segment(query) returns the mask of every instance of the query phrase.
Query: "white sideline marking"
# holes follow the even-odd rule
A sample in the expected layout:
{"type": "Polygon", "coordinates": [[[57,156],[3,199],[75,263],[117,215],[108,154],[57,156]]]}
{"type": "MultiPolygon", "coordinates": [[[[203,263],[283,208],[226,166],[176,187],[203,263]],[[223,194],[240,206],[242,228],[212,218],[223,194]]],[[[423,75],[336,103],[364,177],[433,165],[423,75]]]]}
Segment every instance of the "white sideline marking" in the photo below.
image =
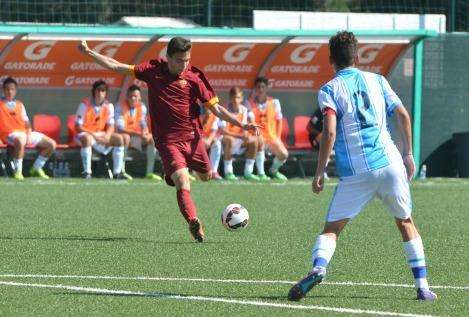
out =
{"type": "Polygon", "coordinates": [[[174,295],[163,294],[155,292],[148,292],[121,290],[115,290],[100,288],[85,287],[57,284],[59,285],[44,284],[24,283],[4,281],[0,281],[0,285],[36,288],[63,289],[79,292],[118,295],[122,295],[156,297],[166,299],[182,300],[227,303],[234,304],[280,308],[307,310],[313,310],[328,311],[351,314],[364,314],[384,316],[415,317],[432,317],[434,316],[416,314],[392,312],[369,310],[356,309],[333,307],[306,305],[284,304],[271,302],[243,300],[238,300],[214,297],[196,296],[174,295]]]}
{"type": "MultiPolygon", "coordinates": [[[[59,279],[80,279],[125,280],[156,281],[178,281],[201,282],[229,283],[252,284],[287,284],[292,285],[296,283],[295,281],[277,280],[256,280],[234,279],[223,279],[201,278],[191,278],[169,277],[152,277],[138,276],[134,277],[124,276],[106,276],[84,275],[59,275],[37,274],[0,274],[0,277],[25,278],[59,279]]],[[[343,286],[371,286],[397,288],[414,288],[414,285],[407,284],[385,283],[359,282],[352,282],[348,281],[344,282],[328,282],[326,281],[321,284],[343,286]]],[[[431,288],[435,289],[469,290],[469,286],[432,285],[431,288]]]]}

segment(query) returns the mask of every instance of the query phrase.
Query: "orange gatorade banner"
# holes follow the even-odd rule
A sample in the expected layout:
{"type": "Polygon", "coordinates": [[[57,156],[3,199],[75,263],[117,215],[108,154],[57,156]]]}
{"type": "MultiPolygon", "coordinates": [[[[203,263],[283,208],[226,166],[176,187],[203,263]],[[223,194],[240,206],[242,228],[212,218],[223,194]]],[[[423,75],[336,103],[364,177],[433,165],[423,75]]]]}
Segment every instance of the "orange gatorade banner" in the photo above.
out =
{"type": "MultiPolygon", "coordinates": [[[[27,40],[16,43],[2,61],[0,67],[3,76],[13,76],[21,86],[33,88],[56,87],[90,87],[95,80],[102,79],[106,80],[111,87],[120,87],[124,76],[104,69],[77,50],[78,41],[65,41],[45,40],[33,41],[27,40]]],[[[130,63],[138,50],[144,43],[140,42],[96,41],[89,41],[88,44],[93,50],[126,63],[130,63]]]]}
{"type": "MultiPolygon", "coordinates": [[[[266,73],[266,77],[270,79],[270,83],[273,89],[284,90],[317,90],[324,84],[332,78],[334,73],[333,69],[329,63],[329,52],[327,44],[294,44],[292,43],[285,46],[274,59],[270,65],[266,73]]],[[[386,75],[400,54],[406,49],[407,45],[403,44],[365,44],[359,46],[358,53],[359,61],[357,66],[361,69],[386,75]]]]}
{"type": "MultiPolygon", "coordinates": [[[[334,75],[330,65],[327,44],[307,43],[290,43],[276,51],[279,43],[203,42],[193,41],[191,63],[202,70],[216,90],[227,90],[234,86],[238,86],[244,89],[252,88],[254,80],[262,70],[270,80],[273,90],[317,90],[334,75]]],[[[35,88],[57,87],[62,88],[89,88],[97,79],[104,79],[112,88],[121,88],[124,76],[104,69],[77,50],[78,40],[19,40],[0,60],[1,77],[10,76],[14,77],[22,87],[35,88]]],[[[396,60],[406,48],[407,44],[381,44],[364,44],[359,46],[359,68],[386,75],[396,60]]],[[[145,42],[104,41],[87,41],[91,49],[125,63],[132,64],[145,42]]],[[[141,60],[145,61],[159,56],[165,57],[167,42],[156,42],[144,52],[141,60]]],[[[0,40],[0,52],[8,44],[10,40],[0,40]]],[[[134,81],[142,86],[146,86],[142,83],[134,81]]]]}

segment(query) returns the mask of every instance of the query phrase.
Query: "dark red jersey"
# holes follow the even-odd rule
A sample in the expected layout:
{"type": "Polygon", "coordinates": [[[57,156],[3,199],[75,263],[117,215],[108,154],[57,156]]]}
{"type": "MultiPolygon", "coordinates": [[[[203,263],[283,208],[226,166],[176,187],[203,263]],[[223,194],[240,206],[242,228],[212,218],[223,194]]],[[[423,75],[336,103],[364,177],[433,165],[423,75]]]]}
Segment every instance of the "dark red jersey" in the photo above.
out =
{"type": "Polygon", "coordinates": [[[190,65],[179,75],[176,76],[169,73],[167,62],[163,59],[154,59],[134,66],[134,73],[136,78],[145,82],[148,87],[148,94],[149,112],[152,125],[152,133],[157,143],[168,143],[192,140],[201,133],[201,128],[199,118],[200,112],[199,101],[205,105],[212,105],[218,103],[218,98],[202,72],[194,66],[190,65]]]}

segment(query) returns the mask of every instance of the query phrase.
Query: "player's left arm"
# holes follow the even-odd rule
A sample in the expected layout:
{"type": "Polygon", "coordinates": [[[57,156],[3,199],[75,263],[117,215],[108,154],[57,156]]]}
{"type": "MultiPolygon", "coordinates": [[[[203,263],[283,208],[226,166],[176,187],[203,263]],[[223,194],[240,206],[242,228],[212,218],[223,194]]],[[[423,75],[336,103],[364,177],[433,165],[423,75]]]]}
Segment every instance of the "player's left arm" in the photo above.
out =
{"type": "Polygon", "coordinates": [[[278,99],[275,99],[274,101],[275,105],[276,119],[276,129],[277,135],[280,139],[282,133],[283,127],[283,116],[280,103],[278,99]]]}
{"type": "Polygon", "coordinates": [[[408,180],[411,181],[415,173],[416,168],[412,152],[412,133],[411,122],[410,117],[407,111],[403,105],[398,105],[400,106],[395,107],[394,112],[396,116],[398,126],[402,141],[403,141],[403,151],[402,155],[404,164],[406,168],[408,180]]]}

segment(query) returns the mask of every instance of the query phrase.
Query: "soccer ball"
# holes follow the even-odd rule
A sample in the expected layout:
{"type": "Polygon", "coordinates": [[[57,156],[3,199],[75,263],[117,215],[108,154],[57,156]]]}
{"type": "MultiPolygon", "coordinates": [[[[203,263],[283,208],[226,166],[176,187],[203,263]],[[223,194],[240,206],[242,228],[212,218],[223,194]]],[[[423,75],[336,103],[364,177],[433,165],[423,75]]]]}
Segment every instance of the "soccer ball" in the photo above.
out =
{"type": "Polygon", "coordinates": [[[246,208],[239,204],[229,204],[223,211],[221,217],[221,222],[227,229],[232,231],[244,228],[248,225],[249,221],[249,214],[246,208]]]}

